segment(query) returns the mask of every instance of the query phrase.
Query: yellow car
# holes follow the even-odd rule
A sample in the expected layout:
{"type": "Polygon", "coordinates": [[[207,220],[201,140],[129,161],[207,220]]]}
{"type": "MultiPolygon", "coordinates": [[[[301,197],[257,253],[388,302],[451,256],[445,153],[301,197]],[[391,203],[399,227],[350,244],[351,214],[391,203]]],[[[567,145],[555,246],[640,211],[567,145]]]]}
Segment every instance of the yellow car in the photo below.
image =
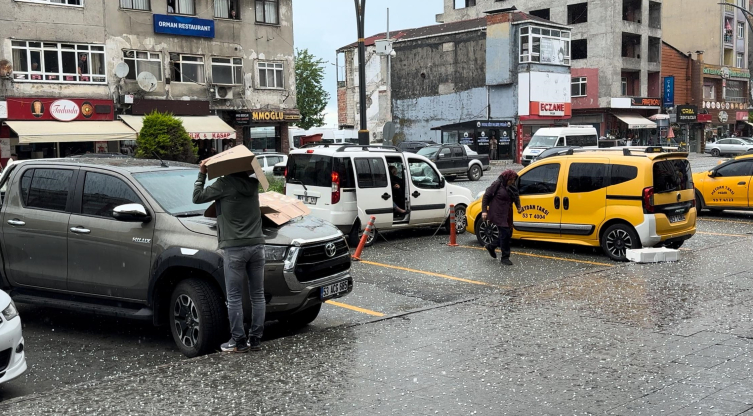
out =
{"type": "Polygon", "coordinates": [[[698,210],[707,209],[712,211],[733,210],[753,210],[753,188],[750,187],[753,174],[753,154],[736,157],[721,164],[708,171],[694,174],[693,179],[696,190],[696,205],[698,210]]]}
{"type": "MultiPolygon", "coordinates": [[[[513,239],[566,243],[596,247],[601,246],[605,254],[615,261],[626,261],[626,249],[661,246],[678,248],[696,233],[696,210],[691,168],[686,153],[668,153],[659,148],[650,147],[640,151],[625,149],[580,152],[546,158],[523,169],[517,183],[523,209],[522,213],[514,212],[513,223],[513,239]]],[[[481,219],[482,195],[467,208],[467,231],[475,234],[481,246],[496,241],[498,234],[497,226],[481,219]]]]}

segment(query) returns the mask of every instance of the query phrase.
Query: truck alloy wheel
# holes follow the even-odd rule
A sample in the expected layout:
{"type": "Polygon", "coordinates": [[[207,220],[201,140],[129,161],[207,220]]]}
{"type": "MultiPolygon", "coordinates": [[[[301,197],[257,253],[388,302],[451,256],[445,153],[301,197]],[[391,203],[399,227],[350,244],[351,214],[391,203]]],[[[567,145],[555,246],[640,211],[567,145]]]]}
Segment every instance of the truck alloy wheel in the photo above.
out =
{"type": "Polygon", "coordinates": [[[482,170],[481,169],[478,165],[474,165],[469,169],[468,176],[471,181],[477,181],[481,178],[482,174],[482,170]]]}
{"type": "Polygon", "coordinates": [[[457,206],[455,208],[455,212],[456,230],[457,234],[461,234],[465,233],[467,226],[466,206],[457,206]]]}
{"type": "Polygon", "coordinates": [[[178,349],[185,355],[190,358],[212,352],[219,344],[222,335],[227,333],[227,314],[222,297],[215,288],[206,281],[198,278],[190,278],[180,282],[174,289],[170,298],[170,312],[169,316],[171,332],[178,349]]]}

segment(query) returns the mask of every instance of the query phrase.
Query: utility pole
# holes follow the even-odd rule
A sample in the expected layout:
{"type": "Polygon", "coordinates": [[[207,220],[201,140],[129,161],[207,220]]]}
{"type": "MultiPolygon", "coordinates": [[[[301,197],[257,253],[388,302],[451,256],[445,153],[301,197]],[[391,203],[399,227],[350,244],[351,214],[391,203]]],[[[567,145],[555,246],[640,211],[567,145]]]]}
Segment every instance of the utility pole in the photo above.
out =
{"type": "Polygon", "coordinates": [[[360,125],[360,129],[358,135],[359,145],[370,145],[370,140],[367,122],[366,109],[367,105],[366,100],[366,87],[365,64],[365,45],[364,24],[365,4],[366,0],[354,0],[356,9],[358,37],[359,80],[360,125]]]}

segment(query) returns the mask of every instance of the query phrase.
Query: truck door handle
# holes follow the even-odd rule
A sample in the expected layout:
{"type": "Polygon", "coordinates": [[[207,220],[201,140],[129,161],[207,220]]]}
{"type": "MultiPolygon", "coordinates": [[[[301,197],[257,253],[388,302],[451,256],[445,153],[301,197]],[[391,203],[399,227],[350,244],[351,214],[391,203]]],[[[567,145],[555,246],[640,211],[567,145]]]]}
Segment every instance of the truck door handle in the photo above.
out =
{"type": "Polygon", "coordinates": [[[385,201],[389,199],[391,198],[389,197],[391,197],[389,193],[385,193],[381,196],[385,201]]]}
{"type": "Polygon", "coordinates": [[[417,191],[413,191],[415,192],[411,195],[415,198],[418,198],[421,194],[417,191]]]}
{"type": "Polygon", "coordinates": [[[568,197],[564,197],[563,202],[563,206],[564,210],[568,210],[569,208],[569,199],[568,197]]]}
{"type": "Polygon", "coordinates": [[[745,185],[748,183],[746,182],[742,181],[744,182],[739,182],[738,185],[745,185]]]}
{"type": "Polygon", "coordinates": [[[556,209],[560,209],[560,199],[559,197],[555,197],[554,200],[554,208],[556,209]]]}
{"type": "Polygon", "coordinates": [[[88,229],[86,229],[82,227],[72,227],[74,228],[70,228],[70,231],[74,233],[81,234],[89,234],[92,232],[88,229]]]}
{"type": "Polygon", "coordinates": [[[15,226],[25,226],[25,222],[17,219],[13,219],[8,221],[8,224],[15,226]]]}

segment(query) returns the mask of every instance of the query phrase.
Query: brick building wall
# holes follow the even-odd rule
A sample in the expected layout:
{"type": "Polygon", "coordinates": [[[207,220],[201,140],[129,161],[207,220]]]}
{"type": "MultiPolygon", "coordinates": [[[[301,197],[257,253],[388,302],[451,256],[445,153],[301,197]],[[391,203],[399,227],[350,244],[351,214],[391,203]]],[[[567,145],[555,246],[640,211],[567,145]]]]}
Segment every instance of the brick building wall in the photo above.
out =
{"type": "Polygon", "coordinates": [[[661,77],[674,76],[675,80],[675,86],[674,99],[675,105],[692,104],[693,93],[692,74],[692,58],[665,42],[662,42],[661,65],[661,77]]]}

